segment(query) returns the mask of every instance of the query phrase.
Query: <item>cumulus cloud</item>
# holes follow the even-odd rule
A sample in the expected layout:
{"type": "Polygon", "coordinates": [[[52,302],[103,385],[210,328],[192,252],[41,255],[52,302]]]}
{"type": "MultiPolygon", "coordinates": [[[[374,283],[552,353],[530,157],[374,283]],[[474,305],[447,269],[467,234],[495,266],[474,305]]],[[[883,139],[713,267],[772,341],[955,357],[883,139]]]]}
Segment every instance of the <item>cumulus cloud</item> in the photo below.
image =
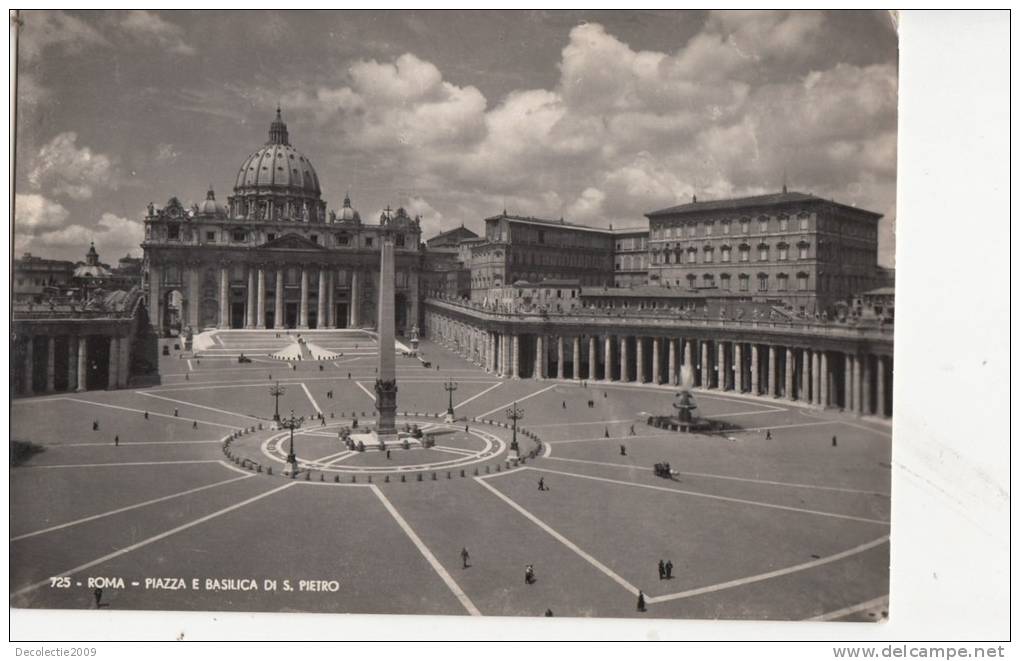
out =
{"type": "Polygon", "coordinates": [[[38,194],[19,194],[15,198],[15,234],[32,234],[56,230],[63,227],[69,215],[69,211],[61,204],[38,194]]]}
{"type": "Polygon", "coordinates": [[[95,152],[88,147],[78,147],[77,142],[78,135],[74,132],[64,132],[59,134],[40,149],[33,162],[33,166],[28,175],[29,184],[38,189],[46,188],[56,195],[65,195],[78,201],[91,198],[96,188],[116,189],[119,184],[120,175],[112,158],[104,154],[95,152]]]}
{"type": "Polygon", "coordinates": [[[52,47],[67,53],[78,53],[90,46],[109,46],[110,42],[92,25],[78,17],[61,11],[27,11],[22,13],[22,28],[19,34],[19,56],[24,63],[35,63],[45,51],[52,47]]]}
{"type": "Polygon", "coordinates": [[[423,240],[431,237],[440,232],[442,223],[443,215],[421,196],[411,196],[405,201],[404,208],[411,217],[420,216],[423,240]]]}
{"type": "Polygon", "coordinates": [[[132,10],[123,15],[119,25],[124,31],[141,41],[149,41],[163,50],[180,55],[192,55],[197,52],[195,48],[184,40],[184,30],[179,26],[164,19],[153,12],[142,10],[132,10]]]}
{"type": "Polygon", "coordinates": [[[103,258],[111,261],[126,254],[141,255],[140,247],[144,234],[144,227],[141,222],[121,217],[111,213],[103,213],[93,226],[77,223],[65,224],[69,215],[67,210],[61,205],[38,195],[20,195],[16,196],[15,246],[18,251],[28,251],[49,257],[76,260],[82,260],[90,241],[94,241],[103,258]]]}

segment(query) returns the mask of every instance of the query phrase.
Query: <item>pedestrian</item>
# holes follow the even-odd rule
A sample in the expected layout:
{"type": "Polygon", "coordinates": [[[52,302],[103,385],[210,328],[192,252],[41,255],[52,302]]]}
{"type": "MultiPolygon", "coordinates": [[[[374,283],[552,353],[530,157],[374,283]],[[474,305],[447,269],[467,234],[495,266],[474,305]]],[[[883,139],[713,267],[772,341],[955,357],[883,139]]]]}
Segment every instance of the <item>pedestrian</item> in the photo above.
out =
{"type": "Polygon", "coordinates": [[[387,449],[386,452],[386,457],[388,461],[391,457],[391,450],[387,449]]]}
{"type": "Polygon", "coordinates": [[[642,612],[646,612],[645,596],[642,591],[639,590],[637,605],[637,611],[642,612]]]}
{"type": "Polygon", "coordinates": [[[538,484],[538,490],[542,491],[546,490],[544,482],[544,477],[540,477],[538,484]]]}
{"type": "Polygon", "coordinates": [[[114,438],[115,444],[115,446],[119,446],[119,435],[115,435],[115,440],[114,438]]]}
{"type": "Polygon", "coordinates": [[[326,424],[324,416],[320,416],[321,425],[319,426],[325,426],[326,424]]]}
{"type": "Polygon", "coordinates": [[[319,371],[323,371],[324,370],[324,366],[321,364],[319,364],[319,371]]]}
{"type": "Polygon", "coordinates": [[[92,427],[93,431],[98,431],[99,429],[99,424],[97,420],[93,420],[92,427]]]}
{"type": "Polygon", "coordinates": [[[143,415],[144,415],[144,419],[147,420],[149,419],[149,415],[147,411],[145,411],[143,415]]]}
{"type": "Polygon", "coordinates": [[[178,410],[179,409],[175,408],[173,413],[174,417],[178,417],[178,410]]]}
{"type": "Polygon", "coordinates": [[[566,400],[562,401],[562,408],[565,409],[566,409],[566,405],[565,401],[566,400]]]}
{"type": "Polygon", "coordinates": [[[347,374],[347,377],[350,381],[351,377],[351,373],[349,371],[347,374]]]}
{"type": "Polygon", "coordinates": [[[197,424],[198,426],[197,420],[193,420],[192,429],[197,429],[197,424]]]}
{"type": "Polygon", "coordinates": [[[527,564],[525,572],[525,581],[527,585],[533,584],[535,581],[535,573],[532,564],[527,564]]]}
{"type": "Polygon", "coordinates": [[[608,396],[607,390],[606,392],[605,390],[603,394],[604,398],[607,398],[608,396]]]}
{"type": "Polygon", "coordinates": [[[190,381],[190,377],[189,374],[186,373],[185,375],[185,379],[186,381],[190,381]]]}
{"type": "Polygon", "coordinates": [[[469,562],[470,558],[468,551],[464,546],[460,553],[462,561],[462,567],[465,569],[470,566],[469,562]]]}
{"type": "Polygon", "coordinates": [[[832,437],[832,447],[837,447],[837,437],[838,436],[834,435],[832,437]]]}
{"type": "Polygon", "coordinates": [[[766,430],[766,434],[765,436],[766,440],[771,440],[772,438],[771,430],[766,430]]]}
{"type": "Polygon", "coordinates": [[[605,438],[609,438],[610,436],[608,429],[608,427],[605,427],[604,432],[604,436],[605,438]]]}
{"type": "Polygon", "coordinates": [[[659,580],[663,580],[666,575],[665,563],[661,558],[658,563],[659,580]]]}
{"type": "Polygon", "coordinates": [[[101,603],[103,591],[102,589],[97,587],[93,592],[94,599],[95,603],[95,607],[98,609],[101,608],[101,603]]]}
{"type": "Polygon", "coordinates": [[[635,429],[633,425],[631,425],[630,428],[630,434],[631,436],[635,435],[635,429]]]}
{"type": "Polygon", "coordinates": [[[466,424],[464,429],[465,433],[468,433],[469,431],[469,426],[470,425],[466,424]]]}
{"type": "Polygon", "coordinates": [[[671,560],[667,560],[665,567],[665,576],[667,580],[671,580],[672,576],[673,564],[671,560]]]}
{"type": "Polygon", "coordinates": [[[627,454],[626,446],[622,444],[620,446],[620,455],[622,456],[626,456],[627,454]]]}

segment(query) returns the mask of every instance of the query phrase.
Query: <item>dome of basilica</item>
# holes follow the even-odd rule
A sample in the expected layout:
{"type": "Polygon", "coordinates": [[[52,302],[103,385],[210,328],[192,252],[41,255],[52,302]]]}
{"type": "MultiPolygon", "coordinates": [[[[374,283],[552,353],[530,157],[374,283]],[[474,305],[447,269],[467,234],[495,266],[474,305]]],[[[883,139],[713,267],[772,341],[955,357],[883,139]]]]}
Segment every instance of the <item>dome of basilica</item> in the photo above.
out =
{"type": "Polygon", "coordinates": [[[261,148],[249,155],[240,166],[236,177],[234,191],[239,194],[272,190],[318,199],[322,195],[317,174],[311,162],[299,151],[290,145],[286,124],[282,120],[279,107],[275,119],[271,124],[268,142],[261,148]]]}

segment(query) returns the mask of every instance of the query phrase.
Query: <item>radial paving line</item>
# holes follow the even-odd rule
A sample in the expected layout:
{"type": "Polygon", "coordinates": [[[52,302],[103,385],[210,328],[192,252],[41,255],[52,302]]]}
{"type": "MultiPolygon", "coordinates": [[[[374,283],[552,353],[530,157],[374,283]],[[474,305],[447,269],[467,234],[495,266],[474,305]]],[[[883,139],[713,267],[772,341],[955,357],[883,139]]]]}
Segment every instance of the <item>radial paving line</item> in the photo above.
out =
{"type": "MultiPolygon", "coordinates": [[[[69,576],[140,548],[210,520],[292,486],[295,482],[289,482],[281,486],[269,490],[258,495],[199,518],[193,521],[156,535],[96,559],[73,568],[56,572],[54,576],[69,576]]],[[[11,597],[20,596],[50,583],[50,577],[12,592],[11,597]]]]}
{"type": "Polygon", "coordinates": [[[363,385],[360,381],[356,381],[357,386],[362,390],[374,401],[376,400],[376,396],[363,385]]]}
{"type": "Polygon", "coordinates": [[[806,621],[828,621],[866,610],[875,609],[888,606],[889,594],[855,605],[850,606],[813,617],[807,619],[806,621]]]}
{"type": "Polygon", "coordinates": [[[372,483],[371,488],[387,510],[396,521],[448,587],[454,594],[470,615],[477,616],[482,615],[466,594],[417,535],[411,527],[377,486],[372,483]]]}
{"type": "Polygon", "coordinates": [[[135,391],[136,394],[172,402],[177,404],[199,408],[223,414],[231,415],[239,417],[243,417],[247,419],[261,421],[261,419],[253,416],[199,404],[171,398],[142,391],[135,391]]]}
{"type": "MultiPolygon", "coordinates": [[[[233,430],[237,428],[236,426],[199,420],[194,418],[187,418],[155,412],[148,412],[150,416],[155,416],[177,420],[184,422],[197,422],[208,425],[220,427],[233,430]]],[[[146,413],[148,411],[115,405],[68,397],[66,400],[103,407],[138,413],[146,413]]]]}
{"type": "Polygon", "coordinates": [[[661,491],[679,494],[769,508],[841,519],[858,521],[889,526],[889,521],[868,518],[776,504],[686,490],[676,489],[588,475],[527,466],[525,469],[579,478],[661,491]]]}
{"type": "Polygon", "coordinates": [[[191,359],[189,359],[186,361],[188,366],[189,371],[194,371],[194,367],[193,367],[191,359]]]}
{"type": "MultiPolygon", "coordinates": [[[[494,494],[532,522],[589,563],[632,594],[637,595],[639,590],[627,581],[533,514],[510,498],[487,483],[484,477],[474,477],[474,480],[494,494]]],[[[516,471],[508,471],[502,475],[505,475],[516,471]]]]}
{"type": "MultiPolygon", "coordinates": [[[[688,471],[673,471],[677,474],[691,476],[753,483],[795,488],[803,488],[889,497],[889,494],[870,490],[807,484],[767,480],[688,471]]],[[[548,454],[544,457],[560,461],[633,469],[651,472],[652,468],[641,466],[562,457],[553,457],[548,454]]]]}
{"type": "Polygon", "coordinates": [[[159,461],[137,462],[122,462],[79,464],[36,465],[24,465],[17,467],[21,469],[83,468],[100,467],[135,466],[165,465],[184,464],[215,463],[220,463],[222,460],[210,459],[200,459],[198,460],[175,460],[159,461]]]}
{"type": "Polygon", "coordinates": [[[644,439],[655,439],[669,436],[666,434],[653,434],[649,435],[638,435],[614,437],[598,437],[556,440],[545,441],[548,445],[575,443],[603,441],[618,441],[644,439]]]}
{"type": "Polygon", "coordinates": [[[218,486],[253,477],[254,472],[240,477],[235,477],[161,497],[152,499],[106,512],[81,518],[76,520],[13,537],[9,541],[16,541],[51,532],[83,523],[157,503],[198,492],[218,486]]]}
{"type": "Polygon", "coordinates": [[[699,595],[723,590],[769,579],[805,570],[847,558],[873,548],[889,541],[889,536],[885,535],[842,552],[807,562],[781,569],[716,584],[665,595],[647,598],[649,603],[657,603],[681,599],[699,595]]]}
{"type": "Polygon", "coordinates": [[[307,387],[303,382],[300,384],[306,395],[312,404],[315,409],[317,413],[322,414],[322,411],[318,404],[307,387]]]}
{"type": "MultiPolygon", "coordinates": [[[[141,446],[156,445],[189,444],[212,444],[221,443],[221,440],[194,440],[190,441],[149,441],[127,442],[120,443],[120,447],[143,445],[141,446]]],[[[112,445],[108,442],[91,442],[87,443],[45,443],[44,446],[57,448],[66,447],[106,446],[112,445]]]]}
{"type": "Polygon", "coordinates": [[[553,389],[560,385],[558,382],[545,388],[502,405],[496,407],[491,410],[474,417],[483,418],[491,414],[502,410],[516,403],[521,402],[553,389]]]}
{"type": "Polygon", "coordinates": [[[476,399],[482,396],[496,388],[503,385],[504,381],[499,381],[490,387],[475,395],[453,406],[453,410],[456,411],[456,409],[467,404],[476,399]]]}
{"type": "Polygon", "coordinates": [[[528,425],[532,428],[559,427],[564,426],[600,425],[614,424],[619,423],[638,422],[643,420],[643,418],[630,418],[626,419],[606,420],[571,422],[545,423],[528,425]]]}

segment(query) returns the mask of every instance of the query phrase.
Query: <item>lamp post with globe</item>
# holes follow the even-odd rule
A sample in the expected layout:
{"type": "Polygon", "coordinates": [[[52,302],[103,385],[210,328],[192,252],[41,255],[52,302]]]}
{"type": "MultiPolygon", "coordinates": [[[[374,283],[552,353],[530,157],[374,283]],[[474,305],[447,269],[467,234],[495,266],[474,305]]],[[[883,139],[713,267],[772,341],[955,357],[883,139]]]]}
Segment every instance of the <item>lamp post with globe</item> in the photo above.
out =
{"type": "Polygon", "coordinates": [[[518,407],[515,401],[512,406],[506,410],[506,417],[512,421],[512,440],[510,446],[510,451],[515,454],[519,454],[519,449],[517,439],[517,421],[524,419],[524,411],[518,407]]]}
{"type": "Polygon", "coordinates": [[[275,409],[273,417],[273,422],[280,423],[279,404],[279,398],[285,393],[285,389],[282,385],[276,384],[270,387],[270,394],[275,400],[275,409]]]}
{"type": "Polygon", "coordinates": [[[294,430],[301,427],[304,417],[295,417],[293,409],[291,413],[289,419],[280,421],[280,428],[288,429],[290,433],[289,440],[289,446],[286,462],[290,470],[286,469],[284,473],[292,476],[297,473],[297,460],[294,448],[294,430]]]}
{"type": "Polygon", "coordinates": [[[449,397],[448,404],[448,408],[446,412],[445,419],[446,423],[452,423],[455,419],[454,410],[452,400],[453,392],[457,390],[458,384],[451,379],[443,385],[444,390],[448,392],[449,397]]]}

